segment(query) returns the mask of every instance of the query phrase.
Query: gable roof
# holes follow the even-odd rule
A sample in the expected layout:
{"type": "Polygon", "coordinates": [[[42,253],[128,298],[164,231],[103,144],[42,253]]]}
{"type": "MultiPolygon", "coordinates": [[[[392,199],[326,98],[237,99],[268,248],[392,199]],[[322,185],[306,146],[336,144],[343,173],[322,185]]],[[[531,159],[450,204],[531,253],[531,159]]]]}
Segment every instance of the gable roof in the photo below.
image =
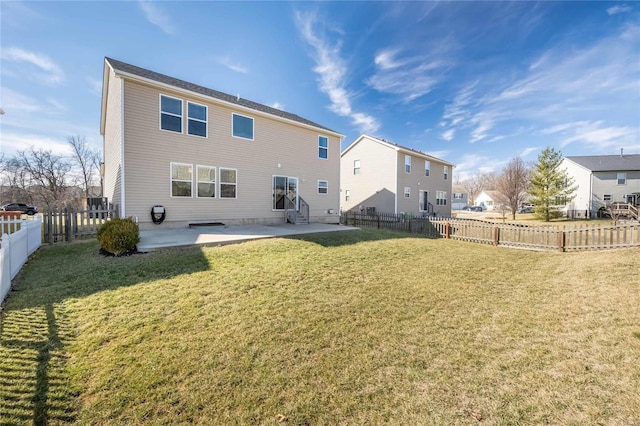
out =
{"type": "Polygon", "coordinates": [[[455,167],[455,165],[439,158],[430,155],[424,152],[416,150],[412,148],[406,147],[393,142],[387,141],[383,139],[377,138],[363,134],[359,137],[344,150],[342,151],[341,156],[342,156],[365,138],[397,151],[423,158],[427,160],[434,161],[453,167],[455,167]]]}
{"type": "Polygon", "coordinates": [[[128,64],[105,56],[105,66],[109,66],[117,75],[145,81],[184,90],[229,104],[271,115],[281,119],[287,120],[333,133],[335,135],[343,137],[343,135],[333,130],[314,122],[294,114],[245,99],[205,87],[136,66],[128,64]]]}
{"type": "Polygon", "coordinates": [[[630,155],[611,155],[589,156],[567,156],[565,158],[591,171],[636,171],[640,170],[640,154],[632,154],[630,155]]]}

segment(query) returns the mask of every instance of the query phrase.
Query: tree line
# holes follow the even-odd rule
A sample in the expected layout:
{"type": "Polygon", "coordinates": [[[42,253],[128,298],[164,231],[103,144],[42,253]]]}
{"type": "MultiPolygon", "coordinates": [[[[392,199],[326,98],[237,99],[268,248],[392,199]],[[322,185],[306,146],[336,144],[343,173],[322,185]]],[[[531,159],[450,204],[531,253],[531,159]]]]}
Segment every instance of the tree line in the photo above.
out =
{"type": "Polygon", "coordinates": [[[561,213],[557,206],[565,205],[573,200],[575,191],[574,180],[566,174],[566,170],[561,169],[562,155],[560,151],[547,147],[539,155],[536,162],[532,164],[527,164],[519,157],[515,157],[498,173],[479,173],[459,182],[469,196],[469,203],[473,204],[476,197],[484,190],[495,190],[499,197],[496,201],[497,208],[505,213],[509,212],[514,220],[517,210],[526,202],[533,204],[536,216],[546,221],[559,217],[561,213]]]}
{"type": "Polygon", "coordinates": [[[55,153],[51,150],[33,147],[19,151],[11,157],[0,156],[0,203],[22,202],[39,206],[40,210],[54,208],[68,207],[81,208],[83,199],[91,197],[102,197],[102,176],[100,172],[102,157],[101,153],[91,147],[83,136],[71,136],[66,139],[72,153],[66,156],[55,153]]]}

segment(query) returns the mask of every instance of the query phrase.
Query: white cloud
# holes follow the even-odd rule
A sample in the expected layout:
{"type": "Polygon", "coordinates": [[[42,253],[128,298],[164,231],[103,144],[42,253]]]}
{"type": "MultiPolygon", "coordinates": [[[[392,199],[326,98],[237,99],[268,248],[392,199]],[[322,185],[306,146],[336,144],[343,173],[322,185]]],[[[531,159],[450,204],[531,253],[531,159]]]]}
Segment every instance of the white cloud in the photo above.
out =
{"type": "Polygon", "coordinates": [[[60,85],[64,80],[64,71],[48,57],[46,55],[28,51],[17,47],[8,47],[0,50],[0,58],[5,61],[19,64],[19,71],[15,74],[49,85],[60,85]]]}
{"type": "Polygon", "coordinates": [[[432,151],[426,152],[426,154],[440,159],[445,159],[450,153],[450,151],[446,150],[440,150],[438,151],[432,151]]]}
{"type": "Polygon", "coordinates": [[[145,16],[148,21],[153,24],[160,28],[164,33],[171,35],[175,33],[175,28],[170,19],[163,9],[153,2],[149,0],[140,0],[139,5],[145,16]]]}
{"type": "Polygon", "coordinates": [[[525,158],[530,154],[540,149],[537,147],[527,147],[521,152],[519,156],[524,159],[525,158]]]}
{"type": "Polygon", "coordinates": [[[434,55],[425,55],[398,57],[401,49],[386,49],[377,53],[374,62],[378,71],[366,82],[372,87],[380,92],[388,93],[400,96],[405,102],[409,102],[430,92],[443,78],[443,69],[449,65],[443,58],[434,57],[434,55]]]}
{"type": "Polygon", "coordinates": [[[284,110],[285,105],[281,103],[276,101],[270,105],[271,107],[280,110],[284,110]]]}
{"type": "Polygon", "coordinates": [[[6,114],[13,114],[17,112],[34,113],[42,110],[42,105],[36,100],[32,98],[5,87],[1,88],[2,98],[2,107],[6,114]]]}
{"type": "Polygon", "coordinates": [[[351,103],[351,95],[346,87],[346,78],[347,68],[343,59],[340,55],[341,42],[331,44],[325,35],[317,35],[313,28],[317,21],[315,14],[296,12],[295,18],[298,29],[304,39],[314,50],[313,58],[317,64],[314,70],[320,77],[320,90],[329,96],[331,103],[330,110],[337,114],[351,119],[353,124],[363,133],[375,133],[381,126],[374,117],[361,112],[353,111],[351,103]]]}
{"type": "Polygon", "coordinates": [[[631,7],[625,4],[620,4],[622,5],[616,5],[609,8],[607,10],[608,15],[614,15],[616,14],[629,12],[633,9],[631,7]]]}
{"type": "Polygon", "coordinates": [[[2,152],[8,153],[10,155],[14,155],[17,151],[26,150],[33,146],[37,149],[51,150],[53,152],[60,155],[71,155],[72,153],[65,139],[58,140],[50,137],[37,134],[27,133],[14,133],[4,131],[2,137],[2,152]]]}
{"type": "Polygon", "coordinates": [[[228,68],[233,71],[244,74],[248,74],[249,70],[244,66],[238,63],[233,61],[228,57],[221,57],[217,59],[220,64],[228,68]]]}
{"type": "Polygon", "coordinates": [[[449,129],[441,134],[441,138],[447,141],[451,141],[454,137],[455,133],[455,129],[449,129]]]}
{"type": "Polygon", "coordinates": [[[563,147],[575,142],[579,142],[584,145],[588,145],[596,151],[605,152],[618,148],[624,148],[632,151],[637,150],[640,145],[640,136],[636,129],[624,126],[623,127],[609,126],[603,127],[604,121],[596,121],[594,122],[584,122],[572,123],[573,125],[565,130],[570,130],[570,136],[565,137],[560,141],[560,146],[563,147]]]}
{"type": "Polygon", "coordinates": [[[474,143],[483,139],[487,138],[489,130],[491,130],[494,126],[494,122],[489,119],[480,119],[476,117],[478,124],[474,130],[471,133],[470,143],[474,143]]]}
{"type": "Polygon", "coordinates": [[[89,86],[92,93],[96,95],[101,95],[102,93],[102,84],[103,84],[102,80],[97,79],[89,77],[86,77],[86,80],[89,86]]]}

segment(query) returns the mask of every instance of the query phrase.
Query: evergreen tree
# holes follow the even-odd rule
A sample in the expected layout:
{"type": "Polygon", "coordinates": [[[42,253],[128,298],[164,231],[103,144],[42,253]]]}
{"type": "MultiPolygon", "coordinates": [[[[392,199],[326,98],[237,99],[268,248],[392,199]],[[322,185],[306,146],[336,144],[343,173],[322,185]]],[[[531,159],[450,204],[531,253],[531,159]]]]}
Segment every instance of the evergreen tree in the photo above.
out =
{"type": "Polygon", "coordinates": [[[531,189],[532,201],[535,206],[534,211],[538,217],[548,222],[552,219],[560,216],[557,206],[565,205],[573,200],[575,191],[574,180],[567,175],[566,170],[560,168],[562,160],[562,153],[550,147],[546,147],[540,154],[532,172],[531,179],[531,189]]]}

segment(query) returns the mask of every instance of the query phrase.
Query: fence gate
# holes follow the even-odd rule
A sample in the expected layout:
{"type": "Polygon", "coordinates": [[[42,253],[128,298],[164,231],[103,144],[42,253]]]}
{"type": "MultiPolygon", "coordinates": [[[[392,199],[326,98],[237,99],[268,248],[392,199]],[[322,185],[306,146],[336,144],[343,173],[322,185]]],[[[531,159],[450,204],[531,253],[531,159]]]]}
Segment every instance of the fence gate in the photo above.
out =
{"type": "Polygon", "coordinates": [[[79,211],[74,209],[54,210],[47,211],[43,213],[43,241],[48,243],[67,242],[80,238],[95,236],[99,227],[110,218],[116,216],[116,209],[103,209],[91,208],[93,209],[79,211]]]}

